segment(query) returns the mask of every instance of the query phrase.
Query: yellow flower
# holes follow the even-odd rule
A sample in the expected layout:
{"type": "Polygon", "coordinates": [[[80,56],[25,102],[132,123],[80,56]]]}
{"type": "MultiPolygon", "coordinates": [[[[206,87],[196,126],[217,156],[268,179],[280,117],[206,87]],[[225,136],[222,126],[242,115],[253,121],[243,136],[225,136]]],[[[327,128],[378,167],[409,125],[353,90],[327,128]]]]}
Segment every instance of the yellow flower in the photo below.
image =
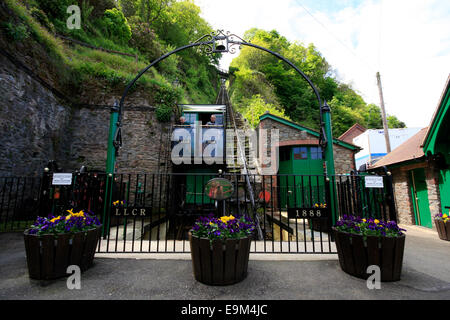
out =
{"type": "Polygon", "coordinates": [[[56,217],[50,220],[50,222],[53,222],[51,223],[55,222],[55,221],[60,219],[61,217],[62,216],[57,216],[59,217],[56,217]]]}
{"type": "Polygon", "coordinates": [[[365,217],[364,219],[362,219],[363,222],[367,222],[366,221],[365,217]]]}
{"type": "Polygon", "coordinates": [[[68,220],[73,216],[69,214],[68,217],[67,215],[65,220],[68,220]]]}
{"type": "Polygon", "coordinates": [[[375,218],[374,223],[378,224],[380,222],[377,218],[376,220],[375,218]]]}
{"type": "Polygon", "coordinates": [[[118,200],[112,203],[114,204],[112,205],[116,206],[119,202],[119,200],[118,200]]]}
{"type": "Polygon", "coordinates": [[[73,208],[69,210],[66,211],[69,212],[69,214],[73,214],[73,208]]]}
{"type": "Polygon", "coordinates": [[[449,216],[447,214],[443,214],[443,218],[447,218],[449,216]]]}
{"type": "Polygon", "coordinates": [[[228,216],[223,216],[219,219],[224,223],[226,223],[231,220],[233,220],[236,218],[232,215],[228,216]]]}

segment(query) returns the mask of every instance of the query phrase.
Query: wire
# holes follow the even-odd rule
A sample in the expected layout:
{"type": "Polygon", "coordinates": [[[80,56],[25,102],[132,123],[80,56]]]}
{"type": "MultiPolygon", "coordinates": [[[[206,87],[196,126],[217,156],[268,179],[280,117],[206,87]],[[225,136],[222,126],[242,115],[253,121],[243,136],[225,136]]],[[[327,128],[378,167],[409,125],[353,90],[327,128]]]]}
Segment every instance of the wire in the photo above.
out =
{"type": "Polygon", "coordinates": [[[307,13],[319,24],[336,40],[351,53],[357,58],[368,68],[373,72],[377,71],[369,64],[364,60],[361,58],[351,49],[341,40],[332,32],[319,20],[301,3],[300,4],[299,0],[294,0],[297,4],[301,6],[306,13],[307,13]]]}

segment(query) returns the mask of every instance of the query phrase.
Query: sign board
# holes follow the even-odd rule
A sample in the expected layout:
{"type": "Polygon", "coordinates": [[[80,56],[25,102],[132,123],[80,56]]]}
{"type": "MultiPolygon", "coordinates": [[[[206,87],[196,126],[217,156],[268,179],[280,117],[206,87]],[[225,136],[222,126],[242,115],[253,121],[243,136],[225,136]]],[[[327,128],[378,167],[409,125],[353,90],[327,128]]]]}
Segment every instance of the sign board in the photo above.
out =
{"type": "Polygon", "coordinates": [[[71,185],[72,183],[72,173],[54,173],[53,176],[52,185],[71,185]]]}
{"type": "Polygon", "coordinates": [[[383,177],[377,176],[365,176],[365,187],[368,188],[383,188],[384,186],[383,181],[383,177]]]}
{"type": "Polygon", "coordinates": [[[288,218],[293,219],[299,218],[301,219],[320,218],[324,218],[328,217],[328,208],[319,208],[315,207],[317,208],[288,208],[288,218]]]}
{"type": "Polygon", "coordinates": [[[205,187],[205,194],[210,198],[214,200],[224,200],[231,197],[234,191],[234,189],[233,185],[229,180],[222,178],[215,178],[208,181],[205,187]]]}

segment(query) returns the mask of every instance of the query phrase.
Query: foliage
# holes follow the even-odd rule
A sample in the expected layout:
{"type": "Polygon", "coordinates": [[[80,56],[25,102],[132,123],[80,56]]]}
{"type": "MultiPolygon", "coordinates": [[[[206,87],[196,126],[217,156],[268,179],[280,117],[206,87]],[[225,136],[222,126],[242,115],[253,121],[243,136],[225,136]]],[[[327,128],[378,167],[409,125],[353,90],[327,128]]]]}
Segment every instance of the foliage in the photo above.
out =
{"type": "MultiPolygon", "coordinates": [[[[319,108],[317,99],[312,89],[304,78],[285,62],[266,52],[248,47],[243,47],[239,56],[232,61],[230,68],[233,77],[231,82],[230,95],[233,104],[240,110],[249,107],[245,104],[256,94],[260,94],[263,99],[276,106],[294,121],[298,122],[308,127],[318,129],[319,121],[319,108]]],[[[286,58],[306,75],[317,88],[322,99],[327,101],[331,108],[333,125],[333,135],[339,136],[354,124],[358,123],[369,128],[382,128],[380,108],[374,105],[367,105],[361,96],[348,85],[340,82],[335,78],[330,65],[313,44],[305,45],[298,42],[290,42],[275,30],[267,31],[254,28],[245,32],[244,39],[278,53],[286,58]]],[[[393,116],[390,121],[390,127],[401,127],[405,125],[393,116]]]]}
{"type": "Polygon", "coordinates": [[[156,117],[158,121],[163,123],[168,122],[169,122],[173,113],[173,111],[171,107],[164,105],[160,105],[156,107],[156,117]]]}
{"type": "Polygon", "coordinates": [[[108,34],[110,38],[115,39],[121,43],[126,44],[131,38],[131,29],[125,17],[121,11],[116,8],[111,9],[106,10],[102,19],[100,25],[103,30],[105,34],[108,34]]]}
{"type": "Polygon", "coordinates": [[[22,41],[28,38],[30,34],[27,28],[24,24],[20,23],[16,24],[12,22],[6,22],[8,23],[3,23],[3,26],[6,34],[9,39],[13,41],[22,41]]]}
{"type": "Polygon", "coordinates": [[[33,8],[32,8],[30,12],[33,17],[43,26],[50,32],[53,33],[55,32],[55,28],[53,24],[53,23],[50,22],[46,14],[41,10],[35,7],[33,8]]]}
{"type": "Polygon", "coordinates": [[[168,6],[173,0],[137,0],[135,6],[137,13],[142,20],[143,21],[149,24],[151,24],[155,21],[159,19],[168,6]]]}
{"type": "Polygon", "coordinates": [[[242,115],[247,119],[249,123],[253,128],[257,127],[259,123],[259,119],[264,113],[268,112],[274,115],[290,120],[285,114],[283,110],[276,107],[270,103],[266,103],[260,94],[258,94],[249,99],[243,102],[247,107],[241,111],[242,115]]]}
{"type": "Polygon", "coordinates": [[[150,61],[152,61],[159,57],[163,54],[163,49],[156,33],[151,29],[149,24],[144,22],[138,22],[130,24],[132,34],[130,42],[131,46],[137,49],[150,61]]]}
{"type": "MultiPolygon", "coordinates": [[[[9,28],[12,36],[18,39],[25,38],[27,30],[32,41],[27,41],[27,48],[35,48],[44,65],[53,65],[49,77],[54,77],[56,86],[63,84],[67,88],[95,84],[106,85],[105,90],[121,90],[142,70],[152,61],[166,53],[197,39],[200,35],[212,33],[212,29],[204,19],[200,17],[200,9],[191,0],[171,1],[161,0],[165,3],[158,17],[150,23],[146,22],[139,16],[138,5],[144,2],[139,0],[64,0],[60,1],[36,0],[4,0],[7,7],[14,13],[10,25],[2,24],[4,36],[9,28]],[[97,47],[136,55],[138,59],[131,57],[91,49],[76,45],[69,45],[53,35],[54,31],[97,47]],[[66,28],[67,6],[73,4],[79,4],[82,15],[82,28],[71,30],[66,28]],[[48,56],[38,53],[41,48],[47,52],[48,56]],[[20,29],[14,30],[18,24],[20,29]]],[[[176,102],[189,103],[213,103],[217,94],[219,79],[215,68],[219,55],[206,55],[194,49],[189,49],[170,56],[147,71],[130,90],[130,94],[136,89],[148,91],[150,102],[163,100],[172,102],[161,108],[166,115],[176,102]],[[176,101],[169,97],[166,89],[175,92],[176,101]]],[[[154,4],[162,3],[154,0],[154,4]]]]}
{"type": "Polygon", "coordinates": [[[137,14],[137,4],[138,0],[120,0],[118,1],[119,7],[125,16],[126,18],[134,16],[137,14]]]}
{"type": "Polygon", "coordinates": [[[355,234],[366,236],[391,237],[395,237],[402,236],[406,230],[401,228],[397,225],[395,221],[390,221],[386,222],[381,220],[370,218],[362,218],[354,216],[350,216],[344,215],[342,219],[338,220],[335,227],[339,231],[355,234]]]}
{"type": "Polygon", "coordinates": [[[238,239],[247,237],[251,235],[255,229],[255,225],[251,218],[243,215],[234,217],[233,215],[223,216],[219,218],[215,218],[213,214],[206,217],[200,217],[195,223],[191,231],[193,235],[202,238],[207,238],[211,240],[215,240],[238,239]]]}
{"type": "Polygon", "coordinates": [[[78,212],[74,213],[72,208],[71,210],[66,210],[69,214],[65,216],[56,216],[58,217],[51,216],[47,218],[43,217],[38,217],[35,223],[31,227],[28,231],[29,234],[35,234],[39,236],[46,234],[62,234],[73,233],[91,230],[101,226],[100,222],[95,215],[91,212],[84,212],[82,209],[78,212]]]}
{"type": "Polygon", "coordinates": [[[387,115],[389,116],[385,117],[387,118],[387,123],[389,128],[405,128],[406,126],[407,125],[403,122],[399,120],[394,116],[387,115]]]}
{"type": "Polygon", "coordinates": [[[37,3],[40,9],[52,20],[56,20],[65,21],[68,16],[66,12],[68,6],[72,5],[76,1],[68,0],[57,0],[59,1],[51,0],[36,0],[37,3]]]}

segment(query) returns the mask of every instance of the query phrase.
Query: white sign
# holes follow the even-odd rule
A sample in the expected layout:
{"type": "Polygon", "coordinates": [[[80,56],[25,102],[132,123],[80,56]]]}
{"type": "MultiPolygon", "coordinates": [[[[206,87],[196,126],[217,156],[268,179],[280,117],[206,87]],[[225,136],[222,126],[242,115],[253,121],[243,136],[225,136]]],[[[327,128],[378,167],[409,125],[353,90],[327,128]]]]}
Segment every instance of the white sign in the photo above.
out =
{"type": "Polygon", "coordinates": [[[383,177],[377,176],[365,176],[365,187],[368,188],[382,188],[384,187],[383,182],[383,177]]]}
{"type": "Polygon", "coordinates": [[[72,173],[54,173],[53,176],[52,185],[71,185],[72,181],[72,173]]]}

